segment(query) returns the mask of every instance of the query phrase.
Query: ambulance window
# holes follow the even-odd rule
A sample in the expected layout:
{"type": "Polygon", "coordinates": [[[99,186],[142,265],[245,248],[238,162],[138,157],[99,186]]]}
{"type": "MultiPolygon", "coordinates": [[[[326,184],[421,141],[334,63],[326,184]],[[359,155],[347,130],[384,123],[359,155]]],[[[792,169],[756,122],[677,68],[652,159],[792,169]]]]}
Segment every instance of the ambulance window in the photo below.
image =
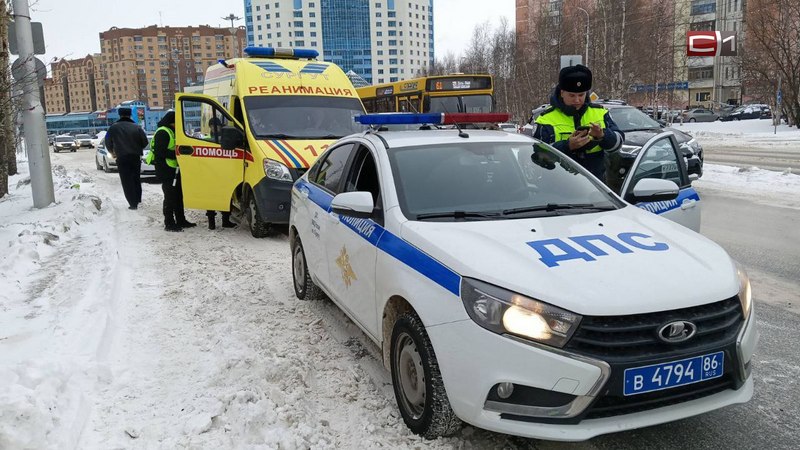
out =
{"type": "Polygon", "coordinates": [[[341,183],[347,163],[353,151],[354,144],[344,144],[328,152],[325,158],[320,164],[318,169],[312,182],[321,186],[334,194],[341,193],[341,183]]]}
{"type": "Polygon", "coordinates": [[[233,111],[233,115],[236,120],[241,124],[245,123],[240,99],[239,98],[235,98],[233,111]]]}
{"type": "Polygon", "coordinates": [[[222,127],[227,125],[227,119],[223,112],[212,104],[194,100],[181,100],[182,116],[184,134],[190,137],[203,140],[209,142],[219,143],[220,140],[222,127]]]}

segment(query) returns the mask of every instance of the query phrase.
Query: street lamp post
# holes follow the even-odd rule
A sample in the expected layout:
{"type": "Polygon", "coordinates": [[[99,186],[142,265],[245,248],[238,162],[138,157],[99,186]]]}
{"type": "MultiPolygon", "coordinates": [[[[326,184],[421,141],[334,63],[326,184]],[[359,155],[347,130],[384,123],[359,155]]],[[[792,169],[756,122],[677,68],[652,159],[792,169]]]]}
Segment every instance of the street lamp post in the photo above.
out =
{"type": "Polygon", "coordinates": [[[234,57],[238,56],[237,43],[238,37],[236,33],[237,29],[234,24],[234,20],[235,21],[241,20],[241,17],[237,17],[232,13],[227,16],[221,18],[224,20],[229,20],[231,23],[229,30],[232,36],[232,43],[234,51],[234,57]]]}
{"type": "Polygon", "coordinates": [[[580,7],[575,7],[579,10],[583,12],[586,16],[586,23],[585,54],[584,65],[588,67],[589,40],[589,24],[590,20],[589,13],[584,9],[580,7]]]}

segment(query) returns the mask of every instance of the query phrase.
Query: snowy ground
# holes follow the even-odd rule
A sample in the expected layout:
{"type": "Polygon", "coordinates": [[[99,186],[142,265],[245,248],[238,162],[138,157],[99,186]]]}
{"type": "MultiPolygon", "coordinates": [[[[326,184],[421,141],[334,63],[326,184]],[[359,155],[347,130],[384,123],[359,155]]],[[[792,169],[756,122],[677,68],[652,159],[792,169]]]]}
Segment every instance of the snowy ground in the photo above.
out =
{"type": "Polygon", "coordinates": [[[775,128],[771,119],[754,119],[748,120],[723,122],[719,121],[714,122],[676,123],[671,126],[677,129],[686,132],[700,140],[704,146],[708,145],[716,147],[769,148],[800,148],[800,129],[782,124],[775,128]]]}
{"type": "MultiPolygon", "coordinates": [[[[397,411],[389,379],[375,348],[353,324],[329,302],[298,302],[292,290],[288,241],[284,235],[256,241],[243,230],[194,228],[178,235],[162,231],[159,185],[144,184],[144,203],[137,212],[128,210],[116,175],[94,171],[91,151],[53,155],[57,204],[40,210],[33,209],[25,162],[19,164],[22,174],[11,178],[11,194],[0,200],[0,359],[0,449],[37,448],[359,448],[506,448],[509,437],[465,427],[456,437],[427,442],[408,432],[397,411]]],[[[800,175],[707,165],[700,187],[768,193],[777,200],[800,195],[800,175]]],[[[191,212],[190,220],[203,221],[201,213],[191,212]]]]}

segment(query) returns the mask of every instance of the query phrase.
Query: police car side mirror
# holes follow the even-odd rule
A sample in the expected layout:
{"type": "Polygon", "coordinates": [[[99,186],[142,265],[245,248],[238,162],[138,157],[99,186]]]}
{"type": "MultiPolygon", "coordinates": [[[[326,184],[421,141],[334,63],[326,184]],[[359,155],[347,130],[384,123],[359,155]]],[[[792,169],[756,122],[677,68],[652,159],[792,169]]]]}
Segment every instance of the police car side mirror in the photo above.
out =
{"type": "Polygon", "coordinates": [[[670,180],[648,178],[644,178],[637,182],[633,189],[633,199],[637,202],[649,202],[675,200],[679,194],[679,188],[677,184],[670,180]]]}
{"type": "Polygon", "coordinates": [[[369,218],[373,215],[374,204],[371,192],[360,191],[358,192],[348,192],[339,194],[334,197],[331,204],[331,210],[335,213],[344,216],[359,218],[369,218]]]}
{"type": "Polygon", "coordinates": [[[222,128],[220,142],[222,149],[227,150],[231,150],[242,147],[244,143],[244,135],[241,130],[235,127],[231,126],[226,126],[222,128]]]}

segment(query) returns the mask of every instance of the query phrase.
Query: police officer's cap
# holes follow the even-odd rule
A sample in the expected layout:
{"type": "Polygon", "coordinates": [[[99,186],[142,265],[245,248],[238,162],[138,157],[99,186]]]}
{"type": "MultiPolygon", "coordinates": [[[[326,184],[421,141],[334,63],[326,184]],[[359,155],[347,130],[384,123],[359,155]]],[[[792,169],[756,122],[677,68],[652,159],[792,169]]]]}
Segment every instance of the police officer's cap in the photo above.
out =
{"type": "Polygon", "coordinates": [[[559,74],[559,88],[563,91],[578,93],[586,92],[590,90],[592,85],[592,73],[587,67],[579,64],[580,65],[570,66],[562,68],[559,74]]]}
{"type": "Polygon", "coordinates": [[[130,117],[132,114],[132,109],[128,107],[122,107],[118,108],[118,113],[120,117],[130,117]]]}

